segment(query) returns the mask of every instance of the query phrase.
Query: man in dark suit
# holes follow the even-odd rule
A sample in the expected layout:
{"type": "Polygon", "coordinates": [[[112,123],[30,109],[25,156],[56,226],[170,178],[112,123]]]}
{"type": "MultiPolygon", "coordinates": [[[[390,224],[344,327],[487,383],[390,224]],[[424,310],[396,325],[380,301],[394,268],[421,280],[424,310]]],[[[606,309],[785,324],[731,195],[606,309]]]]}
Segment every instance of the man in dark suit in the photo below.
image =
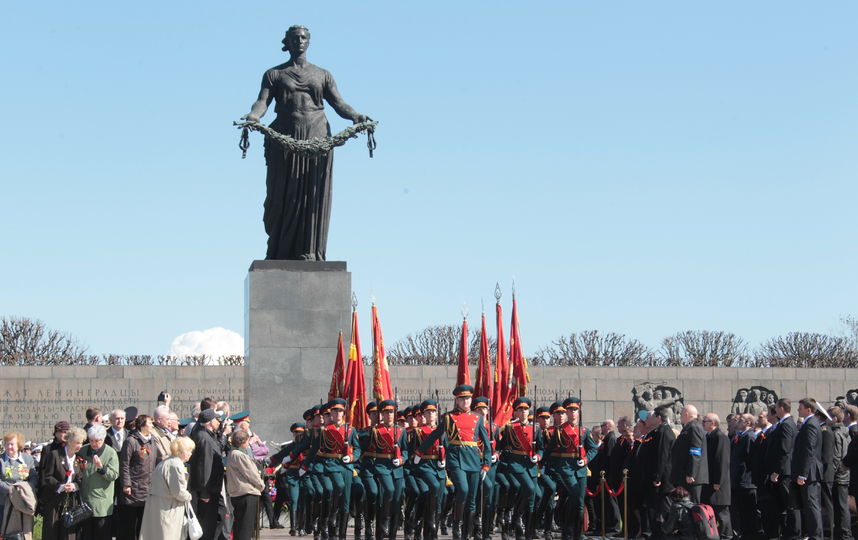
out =
{"type": "Polygon", "coordinates": [[[730,468],[731,474],[732,503],[734,510],[733,515],[737,518],[735,524],[742,539],[757,538],[760,527],[760,516],[757,506],[757,498],[756,487],[752,480],[751,463],[750,459],[752,446],[756,438],[756,434],[754,429],[755,421],[754,416],[746,412],[736,419],[736,432],[731,442],[730,468]]]}
{"type": "Polygon", "coordinates": [[[769,480],[767,472],[766,455],[769,439],[778,420],[775,405],[770,405],[764,418],[762,414],[758,419],[757,428],[759,432],[751,447],[751,465],[752,481],[757,489],[757,500],[762,522],[764,538],[775,538],[779,536],[780,506],[776,501],[777,492],[769,480]]]}
{"type": "Polygon", "coordinates": [[[721,539],[728,540],[733,537],[732,525],[730,517],[731,488],[730,473],[730,441],[724,432],[720,430],[720,418],[715,413],[707,413],[703,419],[703,427],[706,432],[706,441],[708,460],[709,483],[703,489],[703,502],[711,506],[716,516],[719,532],[721,539]]]}
{"type": "MultiPolygon", "coordinates": [[[[605,471],[607,481],[612,490],[616,490],[618,485],[609,483],[613,476],[611,463],[616,463],[614,453],[626,454],[617,444],[618,438],[614,421],[610,419],[605,419],[600,426],[603,434],[602,443],[597,453],[597,460],[600,471],[605,471]]],[[[610,534],[619,533],[621,520],[618,499],[605,493],[605,533],[610,534]]],[[[596,500],[597,515],[601,516],[601,495],[596,500]]]]}
{"type": "Polygon", "coordinates": [[[822,463],[822,438],[819,420],[815,417],[816,401],[812,398],[804,398],[799,402],[798,413],[803,420],[795,440],[791,466],[792,474],[798,487],[802,507],[801,512],[803,528],[810,540],[823,540],[823,532],[820,499],[821,494],[820,485],[823,470],[822,463]]]}
{"type": "MultiPolygon", "coordinates": [[[[615,493],[623,487],[623,470],[631,470],[631,464],[634,457],[634,450],[635,444],[632,420],[627,416],[618,418],[617,425],[619,435],[616,439],[616,443],[609,457],[607,472],[607,483],[615,493]]],[[[638,531],[638,524],[633,514],[633,510],[629,505],[627,517],[622,519],[622,526],[633,525],[629,530],[629,537],[633,536],[633,531],[638,531]]],[[[629,484],[615,500],[619,508],[626,508],[625,499],[630,488],[630,480],[629,484]]],[[[614,536],[624,536],[621,531],[614,536]]]]}
{"type": "Polygon", "coordinates": [[[669,413],[666,407],[658,407],[646,422],[652,425],[651,431],[647,436],[651,438],[649,451],[646,456],[648,462],[645,466],[648,482],[645,486],[644,495],[652,534],[651,538],[657,540],[663,537],[663,524],[669,513],[671,504],[669,496],[674,487],[671,482],[671,451],[676,437],[668,422],[669,413]]]}
{"type": "Polygon", "coordinates": [[[111,426],[107,431],[105,442],[111,446],[117,453],[121,452],[122,445],[127,438],[128,434],[127,430],[125,428],[126,414],[123,409],[116,409],[109,414],[109,418],[111,426]]]}
{"type": "Polygon", "coordinates": [[[680,420],[683,426],[682,430],[676,439],[671,451],[671,483],[675,486],[684,486],[689,493],[693,502],[700,504],[703,486],[709,483],[708,452],[703,428],[698,416],[698,411],[694,405],[686,404],[680,412],[680,420]]]}
{"type": "Polygon", "coordinates": [[[784,522],[780,524],[781,528],[780,537],[789,540],[798,538],[801,526],[800,513],[798,509],[797,491],[793,485],[791,464],[797,428],[791,414],[791,401],[786,398],[781,398],[776,405],[777,422],[771,431],[766,448],[766,471],[773,490],[777,495],[775,500],[777,504],[778,514],[786,511],[786,517],[784,522]]]}

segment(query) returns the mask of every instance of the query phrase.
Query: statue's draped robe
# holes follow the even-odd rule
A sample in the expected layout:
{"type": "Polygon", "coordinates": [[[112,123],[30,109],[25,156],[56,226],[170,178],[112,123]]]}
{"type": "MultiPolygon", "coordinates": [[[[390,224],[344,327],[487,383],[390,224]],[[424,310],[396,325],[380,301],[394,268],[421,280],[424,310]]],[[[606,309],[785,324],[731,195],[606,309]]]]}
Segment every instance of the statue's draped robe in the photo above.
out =
{"type": "MultiPolygon", "coordinates": [[[[276,141],[265,139],[265,152],[267,172],[263,222],[269,238],[266,259],[296,259],[325,260],[326,243],[331,209],[333,151],[314,155],[299,155],[287,151],[276,141]]],[[[262,84],[275,99],[277,117],[270,126],[275,131],[299,139],[330,136],[330,128],[324,113],[324,101],[335,84],[329,72],[309,63],[299,67],[290,62],[265,72],[262,84]]]]}

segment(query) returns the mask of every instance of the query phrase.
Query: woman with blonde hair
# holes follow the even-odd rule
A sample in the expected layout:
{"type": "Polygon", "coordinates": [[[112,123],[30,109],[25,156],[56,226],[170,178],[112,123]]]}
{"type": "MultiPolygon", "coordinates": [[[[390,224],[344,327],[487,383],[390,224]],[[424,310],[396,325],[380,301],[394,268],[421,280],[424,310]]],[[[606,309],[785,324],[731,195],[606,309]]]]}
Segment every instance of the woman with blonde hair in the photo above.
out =
{"type": "Polygon", "coordinates": [[[25,518],[23,513],[16,511],[10,500],[10,493],[14,484],[21,481],[28,482],[34,494],[36,493],[38,476],[34,459],[28,454],[22,451],[25,443],[25,437],[19,433],[11,432],[3,435],[3,452],[0,456],[0,534],[7,530],[11,532],[18,530],[32,529],[32,516],[25,518]],[[29,517],[29,527],[26,523],[29,517]]]}
{"type": "Polygon", "coordinates": [[[148,499],[145,504],[140,538],[147,540],[181,540],[183,533],[183,519],[185,504],[191,500],[191,495],[187,488],[187,476],[184,464],[190,459],[196,444],[188,437],[180,437],[173,440],[170,445],[171,456],[157,465],[152,475],[148,499]]]}

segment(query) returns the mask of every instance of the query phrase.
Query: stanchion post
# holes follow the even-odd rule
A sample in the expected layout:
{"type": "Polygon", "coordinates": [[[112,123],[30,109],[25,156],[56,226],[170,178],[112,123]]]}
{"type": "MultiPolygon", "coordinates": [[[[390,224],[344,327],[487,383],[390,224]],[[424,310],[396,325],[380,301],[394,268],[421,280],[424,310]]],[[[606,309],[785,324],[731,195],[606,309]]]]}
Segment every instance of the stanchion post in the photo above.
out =
{"type": "Polygon", "coordinates": [[[601,535],[602,539],[606,539],[605,518],[605,505],[606,487],[605,470],[600,471],[601,505],[601,513],[600,511],[601,518],[600,520],[601,524],[601,535]]]}
{"type": "Polygon", "coordinates": [[[628,540],[629,536],[628,508],[628,489],[627,485],[628,481],[628,469],[623,469],[623,492],[624,496],[623,505],[623,521],[624,539],[628,540]]]}

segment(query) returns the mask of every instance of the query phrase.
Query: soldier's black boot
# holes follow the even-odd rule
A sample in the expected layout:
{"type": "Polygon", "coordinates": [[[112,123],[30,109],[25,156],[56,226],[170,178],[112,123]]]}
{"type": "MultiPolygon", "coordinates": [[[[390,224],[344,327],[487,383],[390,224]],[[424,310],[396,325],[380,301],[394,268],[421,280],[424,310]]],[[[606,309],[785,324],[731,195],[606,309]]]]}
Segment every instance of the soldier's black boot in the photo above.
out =
{"type": "Polygon", "coordinates": [[[332,540],[337,538],[338,532],[337,526],[338,522],[338,517],[340,513],[340,494],[334,492],[331,499],[327,516],[327,526],[326,528],[329,536],[332,540]]]}
{"type": "Polygon", "coordinates": [[[483,515],[480,533],[481,533],[481,540],[491,540],[494,527],[494,520],[495,516],[494,510],[484,510],[484,515],[483,515]]]}
{"type": "Polygon", "coordinates": [[[378,523],[376,531],[376,540],[387,540],[390,534],[391,512],[392,505],[391,501],[385,501],[379,509],[378,523]]]}
{"type": "MultiPolygon", "coordinates": [[[[365,508],[365,525],[364,529],[365,535],[365,540],[375,540],[375,536],[373,530],[376,517],[376,504],[368,500],[364,502],[365,508]]],[[[358,537],[354,540],[360,540],[358,537]]]]}
{"type": "Polygon", "coordinates": [[[469,540],[473,537],[474,531],[475,517],[475,513],[468,511],[464,511],[462,525],[462,536],[464,540],[469,540]]]}
{"type": "Polygon", "coordinates": [[[393,502],[392,505],[388,538],[388,540],[395,540],[401,523],[401,510],[398,505],[393,502]]]}
{"type": "Polygon", "coordinates": [[[515,534],[515,540],[526,540],[526,531],[524,519],[525,519],[527,510],[528,500],[522,497],[515,506],[515,508],[512,520],[512,524],[515,534]]]}
{"type": "Polygon", "coordinates": [[[337,524],[338,540],[346,540],[347,529],[348,527],[349,517],[350,517],[348,512],[338,512],[337,524]]]}
{"type": "Polygon", "coordinates": [[[545,511],[543,523],[544,537],[545,540],[553,540],[552,527],[553,529],[553,509],[549,507],[545,511]]]}
{"type": "Polygon", "coordinates": [[[327,517],[330,510],[330,504],[328,501],[322,500],[319,505],[319,513],[316,522],[316,529],[319,539],[320,540],[329,540],[328,534],[327,517]]]}
{"type": "Polygon", "coordinates": [[[473,519],[473,526],[471,531],[469,531],[473,540],[482,540],[482,517],[481,513],[485,510],[481,510],[479,513],[475,513],[473,519]]]}
{"type": "Polygon", "coordinates": [[[454,503],[453,512],[452,532],[452,536],[453,540],[462,540],[462,521],[464,513],[464,503],[454,503]]]}
{"type": "Polygon", "coordinates": [[[362,535],[363,525],[363,506],[362,502],[356,502],[354,506],[354,538],[357,540],[361,539],[362,535]]]}
{"type": "Polygon", "coordinates": [[[424,540],[434,540],[437,532],[435,514],[436,516],[437,496],[431,489],[425,499],[423,507],[421,510],[423,512],[424,534],[424,540]]]}
{"type": "Polygon", "coordinates": [[[413,524],[413,515],[412,517],[413,506],[412,497],[406,496],[403,514],[403,536],[404,540],[413,540],[413,533],[414,529],[413,524]]]}
{"type": "Polygon", "coordinates": [[[571,540],[581,540],[583,536],[583,527],[584,519],[583,515],[584,509],[581,509],[574,513],[575,514],[573,518],[568,520],[572,525],[570,533],[571,535],[571,540]]]}

